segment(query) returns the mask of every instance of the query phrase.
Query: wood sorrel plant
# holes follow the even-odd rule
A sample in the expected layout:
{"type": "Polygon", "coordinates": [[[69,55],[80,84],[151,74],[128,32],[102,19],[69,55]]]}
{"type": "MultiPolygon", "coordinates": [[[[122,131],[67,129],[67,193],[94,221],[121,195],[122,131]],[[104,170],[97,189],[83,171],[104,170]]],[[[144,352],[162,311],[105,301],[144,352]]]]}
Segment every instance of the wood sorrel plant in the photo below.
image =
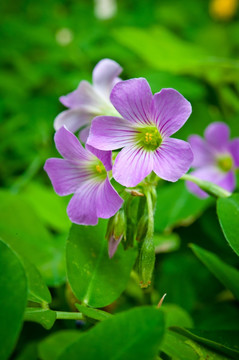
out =
{"type": "Polygon", "coordinates": [[[188,188],[200,196],[206,196],[205,191],[216,196],[229,196],[235,185],[233,170],[239,163],[238,151],[239,147],[238,139],[229,144],[228,139],[229,129],[223,124],[212,124],[205,132],[206,142],[196,136],[189,138],[192,144],[170,137],[184,125],[191,113],[191,105],[180,93],[173,89],[164,89],[153,95],[146,79],[141,78],[122,81],[117,77],[123,69],[112,60],[104,59],[93,70],[93,86],[83,80],[74,92],[60,98],[63,104],[70,108],[56,118],[54,125],[57,130],[55,137],[56,147],[64,159],[48,159],[44,168],[48,174],[56,192],[62,196],[74,193],[67,209],[68,216],[73,223],[84,225],[96,225],[99,218],[110,219],[107,234],[109,246],[109,256],[112,258],[122,238],[126,249],[135,245],[135,240],[139,240],[138,268],[141,286],[146,287],[150,284],[155,260],[155,252],[153,240],[154,230],[154,212],[156,201],[156,187],[159,179],[174,182],[181,179],[192,181],[194,185],[188,184],[188,188]],[[146,201],[136,207],[132,214],[126,212],[131,195],[145,196],[146,201]],[[113,179],[122,187],[119,195],[110,183],[113,179]],[[80,138],[85,144],[85,149],[72,132],[80,130],[80,138]],[[190,175],[185,175],[192,165],[201,168],[190,175]],[[129,228],[132,215],[135,219],[136,226],[129,228]],[[117,152],[112,162],[112,150],[117,152]],[[216,184],[211,184],[204,180],[210,180],[216,184]],[[140,231],[140,237],[136,238],[140,231]]]}
{"type": "MultiPolygon", "coordinates": [[[[187,330],[194,325],[188,314],[176,305],[162,306],[163,298],[150,284],[155,265],[155,253],[166,251],[156,243],[161,234],[156,234],[158,217],[167,217],[169,207],[181,210],[182,198],[177,201],[177,183],[171,197],[161,198],[161,185],[163,181],[174,182],[180,179],[186,181],[187,189],[199,197],[214,196],[217,200],[217,212],[224,235],[235,253],[239,256],[238,229],[239,207],[239,195],[230,193],[235,189],[235,172],[239,165],[239,139],[229,140],[229,128],[223,123],[211,123],[205,131],[205,140],[198,136],[192,135],[187,142],[170,137],[181,128],[191,114],[191,104],[174,89],[164,89],[153,95],[147,81],[141,78],[122,81],[117,77],[123,69],[112,60],[106,59],[97,64],[93,72],[93,85],[82,81],[74,92],[61,98],[62,103],[70,107],[55,119],[55,145],[62,158],[52,158],[47,160],[44,167],[57,193],[61,196],[73,194],[66,211],[72,223],[66,246],[67,280],[65,297],[72,311],[59,311],[62,307],[53,303],[50,310],[51,294],[36,266],[28,260],[18,243],[18,256],[5,242],[0,239],[0,280],[1,290],[6,297],[0,297],[0,306],[4,315],[0,322],[0,358],[6,360],[13,348],[23,320],[40,323],[45,329],[50,329],[57,320],[76,320],[81,327],[92,328],[83,334],[77,330],[57,332],[41,342],[37,350],[41,359],[48,360],[50,355],[59,360],[78,359],[155,359],[157,355],[165,359],[205,359],[211,354],[216,360],[215,349],[237,360],[239,352],[232,342],[227,341],[229,334],[223,344],[216,342],[224,336],[221,332],[212,336],[210,332],[187,330]],[[150,307],[142,306],[112,316],[114,302],[124,290],[127,295],[137,297],[137,304],[154,304],[150,307]],[[127,284],[131,274],[132,288],[136,289],[136,295],[127,284]],[[10,337],[5,336],[5,328],[9,328],[10,337]],[[98,310],[111,305],[110,311],[98,310]],[[191,166],[195,169],[188,175],[191,166]],[[8,284],[10,278],[13,291],[8,284]],[[102,322],[94,327],[95,322],[102,322]]],[[[191,248],[195,254],[230,292],[222,295],[239,299],[239,272],[225,263],[212,253],[192,244],[191,248]]],[[[57,277],[58,267],[43,261],[42,268],[46,279],[50,272],[57,277]]],[[[176,257],[176,278],[179,267],[187,263],[187,257],[178,263],[176,257]]],[[[10,231],[10,243],[14,246],[14,231],[10,231]]],[[[51,277],[48,286],[58,285],[63,282],[53,282],[51,277]]],[[[191,212],[184,215],[183,220],[190,221],[191,212]]],[[[50,256],[53,257],[52,243],[49,239],[50,256]]],[[[188,295],[183,294],[182,301],[186,303],[188,295]]],[[[184,271],[184,276],[191,271],[191,266],[184,271]]],[[[31,241],[27,240],[27,255],[31,241]]],[[[175,281],[181,282],[181,272],[175,281]]],[[[183,197],[189,195],[185,187],[183,197]]],[[[23,228],[23,237],[28,232],[23,228]]]]}

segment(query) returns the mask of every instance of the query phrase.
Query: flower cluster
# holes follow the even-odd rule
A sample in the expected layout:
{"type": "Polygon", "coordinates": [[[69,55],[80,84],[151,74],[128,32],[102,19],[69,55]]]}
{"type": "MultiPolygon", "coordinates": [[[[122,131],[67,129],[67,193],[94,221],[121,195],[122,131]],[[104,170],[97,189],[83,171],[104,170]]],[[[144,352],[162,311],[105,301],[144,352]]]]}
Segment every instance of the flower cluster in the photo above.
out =
{"type": "MultiPolygon", "coordinates": [[[[229,129],[225,123],[213,123],[205,130],[205,140],[196,135],[190,137],[188,142],[170,137],[183,126],[191,114],[191,105],[179,92],[170,88],[164,89],[153,95],[146,79],[138,78],[123,81],[118,77],[123,69],[115,61],[108,59],[103,59],[94,67],[92,84],[86,81],[81,81],[77,89],[71,93],[60,98],[61,102],[69,108],[58,115],[54,121],[56,146],[63,159],[56,158],[47,160],[44,168],[48,174],[55,190],[61,196],[74,194],[67,208],[68,215],[72,222],[79,224],[90,225],[96,225],[99,218],[109,218],[116,214],[123,204],[123,200],[110,183],[112,178],[124,187],[134,187],[140,184],[153,172],[160,178],[168,181],[175,182],[187,172],[192,165],[195,169],[191,174],[200,179],[210,181],[229,191],[235,188],[234,169],[239,166],[239,138],[229,142],[229,129]],[[80,140],[72,133],[79,132],[80,140]]],[[[187,183],[188,189],[201,198],[207,195],[196,184],[187,183]]],[[[112,244],[123,236],[120,232],[117,236],[111,234],[112,244]]]]}
{"type": "MultiPolygon", "coordinates": [[[[195,168],[191,175],[203,180],[209,181],[217,185],[230,192],[234,190],[236,185],[235,174],[235,169],[239,167],[239,137],[233,140],[229,140],[230,131],[228,126],[224,123],[220,122],[215,122],[208,126],[205,131],[205,140],[196,134],[189,137],[189,142],[192,148],[194,155],[194,159],[192,165],[195,168]]],[[[202,198],[207,197],[207,193],[200,189],[195,183],[187,182],[188,189],[196,195],[202,198]]]]}
{"type": "Polygon", "coordinates": [[[143,78],[133,79],[122,81],[118,77],[123,69],[114,61],[105,58],[97,64],[93,72],[93,85],[85,81],[81,81],[77,89],[71,93],[59,99],[69,109],[59,114],[55,120],[54,125],[56,130],[55,141],[56,146],[63,159],[48,159],[44,168],[48,174],[55,190],[61,196],[74,194],[68,206],[67,212],[71,221],[78,224],[91,225],[97,224],[98,218],[110,218],[121,208],[123,200],[117,193],[110,183],[111,175],[120,184],[127,187],[133,187],[139,184],[153,171],[158,177],[175,183],[189,169],[193,159],[193,154],[189,143],[170,137],[183,126],[191,113],[191,104],[179,93],[173,89],[164,89],[153,95],[147,81],[143,78]],[[112,150],[116,151],[114,163],[112,167],[112,150]],[[80,140],[73,133],[80,131],[80,140]],[[81,141],[86,144],[84,148],[81,141]]]}

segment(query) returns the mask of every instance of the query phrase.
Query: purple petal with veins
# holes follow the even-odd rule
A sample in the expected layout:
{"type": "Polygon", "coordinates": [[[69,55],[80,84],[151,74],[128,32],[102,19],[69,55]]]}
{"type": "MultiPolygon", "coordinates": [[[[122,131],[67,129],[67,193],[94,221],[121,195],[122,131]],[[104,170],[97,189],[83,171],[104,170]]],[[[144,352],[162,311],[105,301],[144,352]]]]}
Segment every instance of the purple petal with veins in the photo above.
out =
{"type": "Polygon", "coordinates": [[[107,171],[112,168],[110,151],[102,151],[91,147],[83,148],[78,139],[67,128],[63,127],[55,133],[55,142],[58,150],[65,159],[51,158],[46,161],[44,168],[48,175],[56,192],[61,196],[74,194],[68,206],[67,211],[69,217],[71,221],[77,224],[88,225],[96,225],[99,218],[110,218],[119,210],[122,205],[123,201],[111,184],[108,178],[107,171]]]}
{"type": "MultiPolygon", "coordinates": [[[[66,126],[71,132],[76,132],[86,125],[90,125],[92,120],[97,116],[107,114],[117,113],[110,101],[109,97],[112,89],[120,80],[117,76],[121,73],[122,69],[115,61],[108,59],[102,59],[95,67],[93,71],[93,84],[90,84],[88,81],[82,80],[76,90],[64,96],[59,97],[62,104],[69,108],[69,110],[64,111],[55,118],[54,125],[55,130],[61,129],[59,127],[66,126]]],[[[87,141],[88,133],[83,129],[80,137],[83,142],[87,141]]]]}
{"type": "Polygon", "coordinates": [[[87,143],[96,148],[103,150],[115,150],[120,149],[113,166],[113,177],[121,184],[128,187],[134,187],[142,181],[153,171],[159,176],[168,181],[177,181],[189,168],[193,159],[193,155],[189,144],[183,141],[169,138],[169,136],[180,128],[185,123],[191,112],[191,105],[184,97],[175,90],[171,89],[165,89],[153,96],[149,85],[145,79],[141,78],[119,82],[113,89],[110,98],[117,111],[121,114],[123,118],[106,116],[97,117],[93,121],[87,143]]]}

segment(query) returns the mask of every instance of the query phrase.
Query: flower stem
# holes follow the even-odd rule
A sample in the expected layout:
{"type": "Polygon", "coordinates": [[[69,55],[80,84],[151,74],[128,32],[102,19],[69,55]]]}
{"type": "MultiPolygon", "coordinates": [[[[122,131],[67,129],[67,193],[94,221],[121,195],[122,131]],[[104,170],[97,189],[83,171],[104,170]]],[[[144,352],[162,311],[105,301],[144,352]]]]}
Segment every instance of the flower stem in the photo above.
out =
{"type": "Polygon", "coordinates": [[[140,253],[139,267],[141,282],[141,287],[146,288],[150,285],[155,261],[155,251],[153,239],[154,231],[154,209],[152,197],[153,190],[150,185],[145,188],[145,194],[147,203],[148,213],[148,223],[146,236],[143,242],[140,253]]]}
{"type": "Polygon", "coordinates": [[[207,181],[200,179],[189,174],[185,174],[179,179],[183,180],[190,181],[194,183],[199,186],[202,190],[213,196],[217,198],[223,197],[227,197],[231,196],[231,193],[217,185],[207,181]]]}
{"type": "Polygon", "coordinates": [[[148,213],[148,226],[147,231],[146,238],[150,238],[151,240],[153,238],[154,230],[154,210],[152,198],[151,191],[147,190],[145,193],[147,203],[148,213]]]}
{"type": "Polygon", "coordinates": [[[76,312],[67,312],[57,311],[56,314],[56,319],[60,319],[73,320],[82,320],[83,318],[82,313],[76,312]]]}

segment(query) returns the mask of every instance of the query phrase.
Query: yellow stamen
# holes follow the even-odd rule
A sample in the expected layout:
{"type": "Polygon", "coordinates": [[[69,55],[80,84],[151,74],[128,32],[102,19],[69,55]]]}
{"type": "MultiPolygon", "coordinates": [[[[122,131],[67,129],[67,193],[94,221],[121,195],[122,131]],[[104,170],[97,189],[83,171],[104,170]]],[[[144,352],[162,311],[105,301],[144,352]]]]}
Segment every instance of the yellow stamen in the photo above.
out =
{"type": "Polygon", "coordinates": [[[159,147],[162,141],[161,135],[160,134],[157,128],[153,126],[148,126],[145,128],[139,129],[137,140],[138,140],[140,145],[144,147],[145,147],[146,150],[154,150],[159,147]]]}
{"type": "Polygon", "coordinates": [[[100,165],[96,165],[96,168],[97,172],[102,173],[102,169],[101,169],[100,165]]]}

